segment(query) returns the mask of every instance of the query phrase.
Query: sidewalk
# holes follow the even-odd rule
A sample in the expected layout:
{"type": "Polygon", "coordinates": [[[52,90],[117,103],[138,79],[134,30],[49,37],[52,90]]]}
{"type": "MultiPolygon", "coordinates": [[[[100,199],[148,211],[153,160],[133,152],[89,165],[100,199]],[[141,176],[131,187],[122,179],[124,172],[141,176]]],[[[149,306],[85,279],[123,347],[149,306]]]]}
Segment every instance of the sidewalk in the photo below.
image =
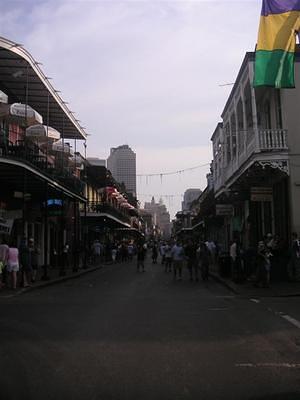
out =
{"type": "Polygon", "coordinates": [[[224,277],[220,276],[217,266],[210,265],[210,273],[211,277],[225,286],[234,293],[241,296],[257,298],[258,297],[285,297],[300,296],[300,282],[289,282],[285,281],[281,282],[271,282],[269,288],[257,288],[253,286],[253,282],[247,281],[240,283],[234,283],[230,277],[224,277]]]}
{"type": "Polygon", "coordinates": [[[0,298],[7,298],[22,294],[30,291],[52,285],[58,283],[63,282],[70,279],[74,279],[88,273],[102,268],[106,264],[99,264],[97,265],[88,265],[87,268],[79,268],[77,272],[73,272],[72,267],[65,269],[65,276],[59,276],[60,269],[51,267],[48,268],[48,280],[42,280],[43,271],[41,267],[40,270],[39,268],[36,282],[30,284],[30,286],[25,288],[21,287],[18,285],[16,291],[5,287],[0,290],[0,298]]]}

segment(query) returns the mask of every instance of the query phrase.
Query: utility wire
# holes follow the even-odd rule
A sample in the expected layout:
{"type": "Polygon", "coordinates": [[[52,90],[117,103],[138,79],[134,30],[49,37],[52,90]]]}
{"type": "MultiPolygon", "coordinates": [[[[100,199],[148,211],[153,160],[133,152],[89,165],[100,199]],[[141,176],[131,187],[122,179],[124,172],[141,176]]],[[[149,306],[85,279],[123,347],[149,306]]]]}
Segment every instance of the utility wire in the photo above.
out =
{"type": "Polygon", "coordinates": [[[179,174],[184,173],[184,172],[193,170],[210,165],[210,161],[209,163],[207,163],[199,165],[192,167],[187,168],[180,170],[168,172],[155,173],[145,174],[138,174],[135,176],[140,177],[149,177],[158,176],[162,177],[162,176],[179,174]]]}

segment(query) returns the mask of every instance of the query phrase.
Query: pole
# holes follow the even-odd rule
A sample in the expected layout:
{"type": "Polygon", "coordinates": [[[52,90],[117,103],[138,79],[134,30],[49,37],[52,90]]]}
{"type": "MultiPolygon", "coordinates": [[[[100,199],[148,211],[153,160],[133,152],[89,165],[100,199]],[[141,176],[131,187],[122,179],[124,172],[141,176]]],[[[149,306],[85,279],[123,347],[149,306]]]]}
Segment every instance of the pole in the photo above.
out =
{"type": "Polygon", "coordinates": [[[48,201],[48,184],[49,183],[45,182],[45,202],[44,221],[44,258],[43,273],[42,280],[49,280],[48,271],[48,201]]]}

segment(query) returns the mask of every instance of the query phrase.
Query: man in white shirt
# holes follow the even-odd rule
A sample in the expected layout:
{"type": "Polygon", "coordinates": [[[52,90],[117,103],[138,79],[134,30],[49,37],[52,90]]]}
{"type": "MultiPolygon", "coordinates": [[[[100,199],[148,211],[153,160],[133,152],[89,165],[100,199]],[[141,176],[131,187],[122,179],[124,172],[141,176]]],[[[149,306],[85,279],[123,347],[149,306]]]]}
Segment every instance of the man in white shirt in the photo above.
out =
{"type": "Polygon", "coordinates": [[[184,258],[184,250],[180,242],[178,240],[175,245],[173,247],[171,251],[172,258],[173,262],[173,266],[174,280],[178,279],[179,280],[183,279],[182,278],[182,269],[184,258]]]}

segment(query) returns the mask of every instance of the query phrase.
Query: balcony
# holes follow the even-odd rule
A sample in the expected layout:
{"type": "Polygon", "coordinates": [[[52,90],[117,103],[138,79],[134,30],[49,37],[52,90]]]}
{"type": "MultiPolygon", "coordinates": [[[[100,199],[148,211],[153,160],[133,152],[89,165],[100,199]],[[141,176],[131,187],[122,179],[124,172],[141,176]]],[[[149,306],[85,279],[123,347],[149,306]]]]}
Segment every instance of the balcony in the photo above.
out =
{"type": "MultiPolygon", "coordinates": [[[[225,185],[230,178],[244,166],[252,160],[263,161],[272,158],[287,158],[288,145],[287,144],[287,130],[281,129],[263,129],[256,132],[254,130],[242,131],[238,132],[238,145],[233,150],[233,156],[226,167],[222,166],[222,158],[218,154],[215,158],[214,163],[215,170],[218,163],[219,165],[219,173],[214,175],[214,181],[215,191],[217,191],[225,185]]],[[[223,160],[223,165],[225,164],[223,160]]]]}
{"type": "Polygon", "coordinates": [[[45,153],[41,148],[34,143],[21,140],[13,144],[7,140],[3,140],[4,134],[0,143],[0,157],[3,157],[23,162],[52,179],[66,187],[77,194],[83,195],[84,189],[84,183],[72,173],[73,168],[69,162],[65,162],[64,166],[58,166],[55,161],[55,157],[45,153]]]}
{"type": "MultiPolygon", "coordinates": [[[[89,201],[87,204],[87,216],[97,217],[99,215],[107,214],[107,215],[112,217],[122,222],[122,223],[130,225],[130,217],[129,213],[125,211],[121,211],[121,209],[119,209],[108,203],[102,203],[93,201],[89,201]]],[[[82,210],[80,215],[84,216],[83,210],[82,210]]]]}

